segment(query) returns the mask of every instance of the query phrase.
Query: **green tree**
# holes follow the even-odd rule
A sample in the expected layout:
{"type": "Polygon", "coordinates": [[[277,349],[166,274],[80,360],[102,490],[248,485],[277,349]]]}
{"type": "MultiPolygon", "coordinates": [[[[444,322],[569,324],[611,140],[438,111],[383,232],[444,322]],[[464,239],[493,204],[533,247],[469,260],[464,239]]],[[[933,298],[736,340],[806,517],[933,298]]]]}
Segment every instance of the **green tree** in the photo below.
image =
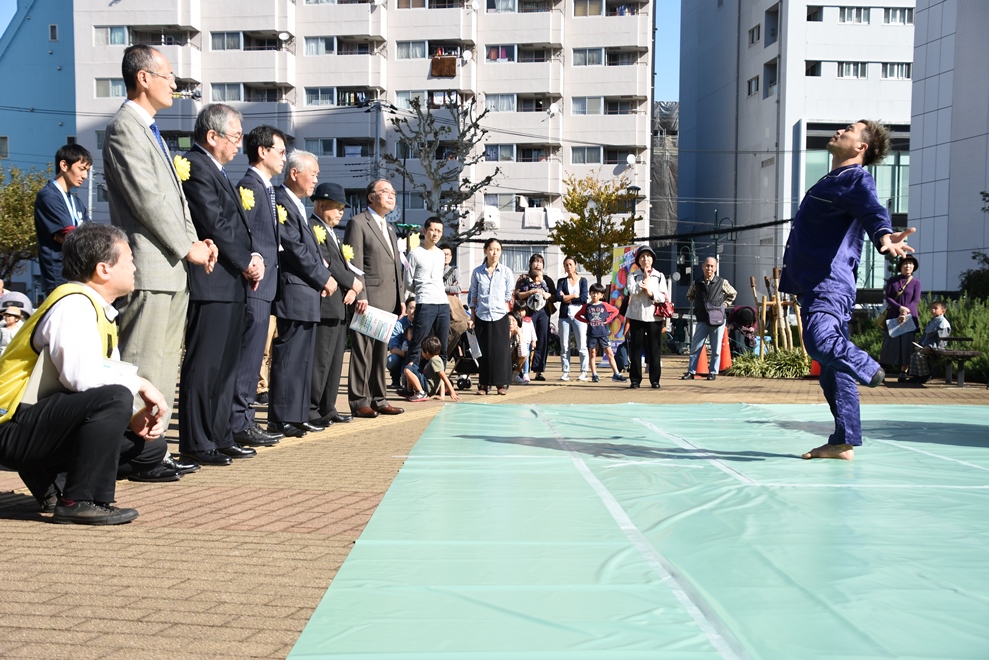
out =
{"type": "MultiPolygon", "coordinates": [[[[968,297],[978,300],[989,300],[989,254],[979,251],[973,251],[971,258],[981,265],[976,268],[966,270],[961,273],[959,279],[959,287],[968,297]]],[[[982,190],[981,195],[983,203],[982,211],[989,214],[989,192],[982,190]]]]}
{"type": "Polygon", "coordinates": [[[461,232],[461,220],[468,216],[469,209],[464,206],[477,192],[486,188],[501,171],[496,167],[494,173],[478,181],[472,181],[462,176],[464,169],[484,160],[484,150],[477,148],[488,131],[481,126],[481,121],[488,113],[487,109],[477,112],[475,96],[461,102],[453,100],[436,109],[425,107],[418,97],[411,100],[413,116],[401,116],[390,119],[408,159],[385,155],[384,160],[390,164],[397,174],[408,182],[412,190],[422,196],[425,207],[431,214],[440,217],[447,229],[445,240],[454,245],[481,233],[483,229],[483,215],[470,226],[461,232]]]}
{"type": "Polygon", "coordinates": [[[569,174],[564,180],[566,191],[563,201],[564,209],[572,215],[569,219],[559,221],[549,234],[550,240],[595,276],[598,283],[612,270],[612,248],[631,243],[635,236],[634,223],[643,218],[633,213],[623,217],[615,217],[627,213],[634,199],[626,191],[631,182],[627,174],[605,181],[598,179],[596,174],[592,173],[581,179],[569,174]]]}
{"type": "Polygon", "coordinates": [[[47,183],[49,176],[46,172],[31,171],[26,174],[14,166],[6,170],[0,164],[0,279],[6,280],[12,275],[23,269],[24,262],[37,258],[37,238],[34,225],[34,201],[39,190],[47,183]]]}

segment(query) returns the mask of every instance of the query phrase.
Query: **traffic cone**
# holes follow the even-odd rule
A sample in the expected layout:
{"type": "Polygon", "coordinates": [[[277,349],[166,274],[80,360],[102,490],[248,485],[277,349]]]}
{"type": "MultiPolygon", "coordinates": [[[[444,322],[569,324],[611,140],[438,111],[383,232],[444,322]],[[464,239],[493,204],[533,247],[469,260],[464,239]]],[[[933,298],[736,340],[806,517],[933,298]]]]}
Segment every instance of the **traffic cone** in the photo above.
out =
{"type": "Polygon", "coordinates": [[[732,361],[729,338],[728,337],[728,333],[727,331],[723,333],[723,338],[719,358],[719,371],[723,373],[732,366],[732,361]]]}
{"type": "Polygon", "coordinates": [[[706,345],[704,345],[700,353],[695,374],[695,378],[702,376],[706,378],[709,373],[709,364],[706,345]]]}
{"type": "Polygon", "coordinates": [[[809,376],[811,378],[819,378],[821,374],[821,365],[816,360],[812,360],[809,376]]]}

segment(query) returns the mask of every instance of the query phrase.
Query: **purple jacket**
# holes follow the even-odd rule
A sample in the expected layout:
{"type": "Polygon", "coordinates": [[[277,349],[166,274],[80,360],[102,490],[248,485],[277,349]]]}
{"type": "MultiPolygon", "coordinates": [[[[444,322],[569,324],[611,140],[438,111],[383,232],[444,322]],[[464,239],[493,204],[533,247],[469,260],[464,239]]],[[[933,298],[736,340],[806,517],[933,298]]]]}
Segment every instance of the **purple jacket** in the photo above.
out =
{"type": "Polygon", "coordinates": [[[890,278],[885,287],[885,296],[888,307],[888,317],[891,318],[899,315],[899,308],[903,306],[909,308],[911,316],[916,320],[918,316],[918,304],[922,291],[921,282],[915,277],[906,285],[907,278],[901,274],[890,278]],[[902,289],[904,289],[902,294],[897,298],[897,293],[902,289]]]}

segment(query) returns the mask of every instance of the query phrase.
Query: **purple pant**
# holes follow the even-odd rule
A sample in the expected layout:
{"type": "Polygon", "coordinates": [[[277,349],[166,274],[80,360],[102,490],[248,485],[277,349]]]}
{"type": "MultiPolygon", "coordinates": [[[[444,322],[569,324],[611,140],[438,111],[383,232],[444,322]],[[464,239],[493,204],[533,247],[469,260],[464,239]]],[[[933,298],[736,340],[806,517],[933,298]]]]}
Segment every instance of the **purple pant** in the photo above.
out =
{"type": "Polygon", "coordinates": [[[835,430],[828,440],[828,444],[835,445],[848,444],[856,447],[862,444],[859,394],[856,381],[868,385],[880,367],[868,354],[850,342],[848,328],[849,315],[845,314],[841,317],[829,311],[806,311],[804,317],[804,341],[808,354],[821,365],[820,384],[835,420],[835,430]]]}

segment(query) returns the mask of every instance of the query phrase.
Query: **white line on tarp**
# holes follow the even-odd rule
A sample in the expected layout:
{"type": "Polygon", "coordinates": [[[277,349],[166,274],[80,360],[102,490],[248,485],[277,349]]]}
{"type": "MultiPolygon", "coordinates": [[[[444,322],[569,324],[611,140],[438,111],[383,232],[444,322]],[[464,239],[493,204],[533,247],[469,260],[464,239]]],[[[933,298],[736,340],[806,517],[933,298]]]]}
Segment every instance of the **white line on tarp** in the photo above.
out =
{"type": "Polygon", "coordinates": [[[647,421],[640,418],[634,418],[633,420],[651,431],[664,438],[673,442],[682,448],[691,450],[697,452],[696,455],[701,457],[710,462],[720,470],[731,476],[735,479],[746,485],[758,486],[759,483],[726,464],[711,453],[693,444],[684,438],[680,436],[664,431],[647,421]]]}

